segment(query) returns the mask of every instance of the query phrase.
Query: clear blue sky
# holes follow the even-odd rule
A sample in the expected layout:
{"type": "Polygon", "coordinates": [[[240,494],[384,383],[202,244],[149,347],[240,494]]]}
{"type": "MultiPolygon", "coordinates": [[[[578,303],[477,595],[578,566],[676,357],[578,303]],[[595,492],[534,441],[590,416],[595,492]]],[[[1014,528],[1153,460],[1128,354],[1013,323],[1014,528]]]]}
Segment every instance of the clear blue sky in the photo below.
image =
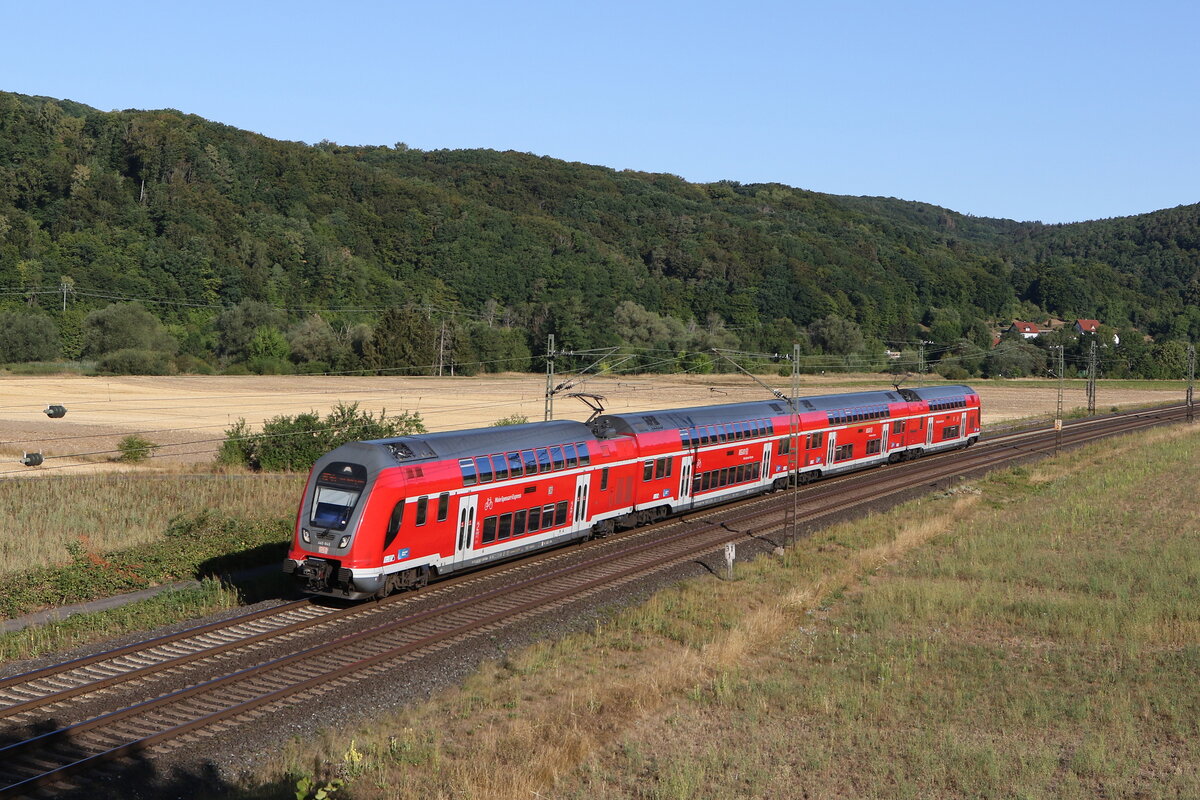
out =
{"type": "Polygon", "coordinates": [[[231,2],[181,3],[0,0],[5,32],[0,50],[0,90],[76,100],[103,110],[173,108],[279,139],[389,145],[400,141],[422,149],[481,147],[516,150],[619,168],[673,173],[693,181],[777,182],[828,193],[890,196],[933,203],[974,215],[1057,222],[1120,216],[1200,201],[1200,4],[1193,1],[823,2],[765,0],[665,2],[467,2],[231,2]]]}

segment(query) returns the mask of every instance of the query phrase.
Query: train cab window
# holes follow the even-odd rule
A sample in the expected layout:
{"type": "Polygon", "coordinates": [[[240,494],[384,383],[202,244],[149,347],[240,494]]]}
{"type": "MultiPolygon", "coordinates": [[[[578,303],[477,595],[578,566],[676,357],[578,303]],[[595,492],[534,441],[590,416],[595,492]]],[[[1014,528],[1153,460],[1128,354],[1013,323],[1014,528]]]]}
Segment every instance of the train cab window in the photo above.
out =
{"type": "Polygon", "coordinates": [[[551,470],[551,461],[549,451],[545,448],[538,448],[536,452],[538,464],[538,470],[540,474],[551,470]]]}
{"type": "Polygon", "coordinates": [[[494,542],[496,538],[497,517],[491,516],[483,519],[482,538],[482,543],[486,544],[494,542]]]}
{"type": "Polygon", "coordinates": [[[572,468],[577,466],[578,462],[576,450],[574,444],[564,444],[563,449],[567,468],[572,468]]]}
{"type": "Polygon", "coordinates": [[[652,460],[648,460],[643,462],[643,481],[649,481],[653,479],[654,461],[652,460]]]}
{"type": "Polygon", "coordinates": [[[314,525],[329,529],[344,530],[358,500],[359,492],[340,489],[324,486],[317,486],[311,513],[311,520],[314,525]]]}
{"type": "Polygon", "coordinates": [[[541,521],[541,507],[534,507],[528,511],[528,531],[532,533],[539,530],[541,521]]]}
{"type": "Polygon", "coordinates": [[[568,520],[568,502],[563,501],[558,503],[554,507],[555,521],[554,523],[556,527],[561,526],[566,524],[568,520]]]}
{"type": "Polygon", "coordinates": [[[512,530],[512,513],[507,513],[499,516],[497,539],[501,541],[510,538],[512,530]]]}
{"type": "Polygon", "coordinates": [[[416,506],[416,518],[415,523],[418,527],[424,525],[426,521],[428,498],[424,496],[418,498],[416,506]]]}
{"type": "Polygon", "coordinates": [[[512,534],[514,537],[523,535],[526,531],[527,510],[521,510],[514,513],[513,518],[513,527],[512,534]]]}
{"type": "Polygon", "coordinates": [[[402,499],[396,503],[390,515],[386,531],[383,547],[385,551],[391,546],[399,532],[402,523],[405,500],[402,499]]]}
{"type": "Polygon", "coordinates": [[[491,455],[492,470],[494,475],[494,479],[498,481],[505,480],[508,476],[507,466],[504,454],[491,455]]]}
{"type": "Polygon", "coordinates": [[[576,446],[578,453],[578,457],[580,466],[586,466],[590,465],[590,455],[587,443],[585,442],[577,442],[576,446]]]}
{"type": "Polygon", "coordinates": [[[606,467],[602,469],[601,473],[600,490],[604,491],[608,489],[609,475],[609,468],[606,467]]]}
{"type": "Polygon", "coordinates": [[[510,452],[506,454],[508,468],[510,477],[521,477],[523,473],[523,464],[520,452],[510,452]]]}
{"type": "Polygon", "coordinates": [[[537,474],[538,468],[535,453],[531,450],[525,450],[521,452],[524,468],[524,472],[526,476],[531,476],[537,474]]]}
{"type": "Polygon", "coordinates": [[[443,493],[439,495],[437,514],[437,521],[441,522],[446,520],[448,515],[449,499],[449,493],[443,493]]]}
{"type": "Polygon", "coordinates": [[[479,476],[479,482],[482,483],[490,482],[493,478],[490,460],[487,456],[482,456],[475,459],[475,463],[479,476]]]}
{"type": "Polygon", "coordinates": [[[460,469],[462,473],[464,486],[470,486],[475,484],[478,479],[478,474],[473,460],[468,458],[459,460],[460,469]]]}
{"type": "Polygon", "coordinates": [[[560,470],[564,468],[564,457],[562,447],[557,446],[549,448],[553,464],[553,469],[560,470]]]}

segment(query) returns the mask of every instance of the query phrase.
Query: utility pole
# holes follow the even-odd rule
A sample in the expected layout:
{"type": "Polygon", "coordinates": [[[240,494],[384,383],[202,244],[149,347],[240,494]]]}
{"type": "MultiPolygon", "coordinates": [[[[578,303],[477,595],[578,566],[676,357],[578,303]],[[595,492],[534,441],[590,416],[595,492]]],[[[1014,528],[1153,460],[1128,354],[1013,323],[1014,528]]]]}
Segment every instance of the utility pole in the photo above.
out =
{"type": "Polygon", "coordinates": [[[437,373],[438,377],[442,377],[445,361],[445,347],[446,325],[444,317],[441,323],[438,350],[438,356],[437,373]]]}
{"type": "Polygon", "coordinates": [[[1188,348],[1188,382],[1186,399],[1187,407],[1187,422],[1194,422],[1194,390],[1195,356],[1195,348],[1193,344],[1189,343],[1188,348]]]}
{"type": "Polygon", "coordinates": [[[918,381],[922,380],[925,370],[925,347],[926,343],[925,340],[921,340],[919,344],[918,359],[918,381]]]}
{"type": "Polygon", "coordinates": [[[1065,370],[1064,363],[1064,349],[1063,345],[1058,345],[1058,362],[1057,367],[1059,387],[1058,388],[1057,409],[1054,423],[1056,435],[1055,440],[1055,453],[1057,454],[1060,448],[1063,423],[1063,408],[1064,374],[1065,370]]]}
{"type": "Polygon", "coordinates": [[[1088,370],[1087,399],[1087,412],[1089,416],[1094,416],[1096,412],[1096,389],[1097,367],[1097,347],[1095,339],[1093,334],[1089,353],[1088,370]]]}
{"type": "MultiPolygon", "coordinates": [[[[797,399],[799,392],[799,361],[800,349],[798,343],[794,343],[792,358],[792,377],[789,424],[789,472],[791,476],[790,482],[799,483],[799,449],[800,427],[799,413],[797,405],[797,399]]],[[[798,539],[798,493],[793,486],[792,493],[792,503],[790,523],[788,531],[790,541],[793,545],[798,539]]]]}
{"type": "Polygon", "coordinates": [[[550,421],[553,417],[553,406],[555,339],[554,334],[549,334],[548,338],[546,354],[546,383],[544,417],[544,421],[550,421]]]}

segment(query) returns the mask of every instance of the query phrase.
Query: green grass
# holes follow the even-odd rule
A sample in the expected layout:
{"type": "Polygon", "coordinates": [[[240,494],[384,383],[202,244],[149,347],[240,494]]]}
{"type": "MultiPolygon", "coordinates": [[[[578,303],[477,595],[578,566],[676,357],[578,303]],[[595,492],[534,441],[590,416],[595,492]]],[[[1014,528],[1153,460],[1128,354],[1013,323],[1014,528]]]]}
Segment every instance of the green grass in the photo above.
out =
{"type": "Polygon", "coordinates": [[[303,487],[303,475],[284,478],[237,475],[149,475],[99,474],[95,475],[49,476],[5,481],[0,487],[0,574],[70,562],[74,550],[102,554],[162,541],[173,519],[211,509],[232,517],[282,517],[294,515],[303,487]]]}
{"type": "Polygon", "coordinates": [[[127,633],[148,630],[161,626],[200,617],[237,606],[241,601],[239,593],[214,578],[207,578],[195,586],[165,591],[157,596],[105,611],[73,615],[64,620],[27,627],[19,631],[0,634],[0,661],[26,659],[96,641],[113,638],[127,633]]]}
{"type": "Polygon", "coordinates": [[[322,748],[299,742],[259,786],[346,778],[353,798],[454,797],[658,798],[803,797],[957,798],[962,797],[1200,797],[1200,580],[1200,464],[1196,426],[1106,442],[1036,466],[1015,469],[865,520],[824,530],[781,557],[740,564],[734,583],[707,578],[656,594],[648,603],[604,619],[591,633],[540,644],[484,667],[461,687],[355,731],[330,732],[322,748]],[[361,759],[346,760],[352,738],[361,759]]]}

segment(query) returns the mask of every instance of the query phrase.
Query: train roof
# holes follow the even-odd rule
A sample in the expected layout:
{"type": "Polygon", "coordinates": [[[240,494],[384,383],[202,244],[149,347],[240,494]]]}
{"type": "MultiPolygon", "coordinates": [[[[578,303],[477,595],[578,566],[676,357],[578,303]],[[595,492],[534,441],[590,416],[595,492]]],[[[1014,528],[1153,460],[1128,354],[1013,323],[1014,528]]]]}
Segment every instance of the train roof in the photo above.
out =
{"type": "MultiPolygon", "coordinates": [[[[653,431],[684,428],[701,425],[718,424],[785,415],[791,413],[786,399],[779,400],[747,402],[653,411],[601,415],[596,422],[597,427],[607,435],[618,434],[637,434],[653,431]]],[[[897,391],[886,390],[796,397],[796,406],[799,412],[837,410],[900,402],[905,400],[897,391]]]]}
{"type": "Polygon", "coordinates": [[[450,459],[583,441],[595,441],[595,437],[588,426],[576,421],[561,420],[412,435],[395,438],[374,440],[358,443],[389,451],[396,462],[405,463],[430,459],[450,459]]]}

